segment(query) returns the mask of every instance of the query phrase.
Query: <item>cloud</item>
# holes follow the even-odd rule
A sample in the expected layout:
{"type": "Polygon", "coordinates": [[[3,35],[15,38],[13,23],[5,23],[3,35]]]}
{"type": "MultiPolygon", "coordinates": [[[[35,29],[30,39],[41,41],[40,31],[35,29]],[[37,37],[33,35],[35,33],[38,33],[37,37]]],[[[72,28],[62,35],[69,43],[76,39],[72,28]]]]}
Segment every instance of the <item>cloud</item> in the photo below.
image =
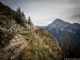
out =
{"type": "Polygon", "coordinates": [[[31,18],[32,22],[36,25],[47,25],[53,21],[57,18],[64,19],[62,20],[67,21],[72,23],[76,22],[80,23],[79,19],[80,21],[80,1],[78,0],[0,0],[1,1],[5,4],[9,6],[13,9],[15,10],[19,7],[21,7],[22,11],[24,11],[24,12],[26,16],[26,19],[29,15],[31,18]]]}
{"type": "Polygon", "coordinates": [[[80,0],[70,0],[70,4],[72,4],[74,8],[73,8],[70,10],[68,10],[69,14],[71,14],[69,18],[74,22],[80,23],[80,0]]]}
{"type": "MultiPolygon", "coordinates": [[[[65,1],[56,2],[59,1],[59,0],[56,1],[53,0],[53,1],[50,1],[51,0],[45,1],[45,2],[41,1],[36,3],[36,2],[33,2],[33,3],[29,4],[28,10],[29,9],[29,12],[26,11],[26,16],[28,16],[28,15],[31,16],[32,19],[34,23],[35,20],[36,22],[41,21],[41,23],[44,23],[43,21],[45,21],[46,22],[46,24],[49,24],[50,22],[54,21],[56,18],[60,18],[60,19],[67,20],[66,18],[68,18],[66,17],[66,13],[65,13],[67,10],[70,9],[72,6],[71,4],[67,4],[68,2],[65,2],[65,1]],[[46,21],[49,21],[49,22],[46,22],[46,21]]],[[[38,24],[38,25],[42,25],[42,24],[38,24]]],[[[44,24],[45,25],[45,24],[44,24]]]]}

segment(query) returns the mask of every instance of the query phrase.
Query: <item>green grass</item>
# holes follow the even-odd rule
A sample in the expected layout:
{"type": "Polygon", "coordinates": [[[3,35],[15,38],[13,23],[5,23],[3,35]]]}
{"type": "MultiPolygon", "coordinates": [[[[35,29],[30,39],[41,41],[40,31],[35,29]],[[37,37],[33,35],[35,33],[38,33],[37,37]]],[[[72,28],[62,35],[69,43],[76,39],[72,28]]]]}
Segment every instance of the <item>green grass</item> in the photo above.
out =
{"type": "Polygon", "coordinates": [[[20,31],[20,34],[24,36],[25,40],[29,41],[28,40],[30,41],[32,39],[33,35],[33,34],[31,30],[26,31],[28,30],[22,30],[24,31],[20,31]]]}
{"type": "Polygon", "coordinates": [[[33,30],[33,32],[30,30],[26,31],[21,31],[20,34],[22,34],[25,39],[26,39],[28,44],[22,53],[22,60],[60,60],[57,58],[61,58],[59,57],[60,55],[59,53],[55,53],[58,52],[57,49],[57,47],[54,41],[55,40],[50,34],[46,33],[43,32],[45,31],[39,32],[41,31],[34,32],[33,30]],[[58,55],[59,55],[59,56],[58,57],[58,55]]]}

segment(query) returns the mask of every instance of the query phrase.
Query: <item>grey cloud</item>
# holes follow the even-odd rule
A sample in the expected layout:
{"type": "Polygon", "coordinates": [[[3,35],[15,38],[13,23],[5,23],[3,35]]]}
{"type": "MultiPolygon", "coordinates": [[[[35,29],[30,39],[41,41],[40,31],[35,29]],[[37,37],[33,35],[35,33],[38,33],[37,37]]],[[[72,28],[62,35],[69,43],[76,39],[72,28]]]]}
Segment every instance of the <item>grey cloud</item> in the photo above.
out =
{"type": "Polygon", "coordinates": [[[79,24],[80,22],[80,0],[70,0],[70,3],[75,7],[73,9],[69,10],[69,14],[71,14],[70,19],[72,19],[74,21],[78,21],[79,24]]]}
{"type": "Polygon", "coordinates": [[[69,0],[70,3],[76,5],[80,5],[80,0],[69,0]]]}
{"type": "Polygon", "coordinates": [[[73,21],[73,22],[77,20],[79,24],[80,14],[80,0],[0,0],[0,1],[6,5],[10,6],[11,8],[15,10],[19,7],[21,7],[22,11],[24,11],[24,12],[26,16],[27,19],[28,15],[29,17],[30,15],[33,22],[34,23],[36,24],[34,25],[45,25],[51,23],[54,19],[59,18],[69,22],[73,21]]]}

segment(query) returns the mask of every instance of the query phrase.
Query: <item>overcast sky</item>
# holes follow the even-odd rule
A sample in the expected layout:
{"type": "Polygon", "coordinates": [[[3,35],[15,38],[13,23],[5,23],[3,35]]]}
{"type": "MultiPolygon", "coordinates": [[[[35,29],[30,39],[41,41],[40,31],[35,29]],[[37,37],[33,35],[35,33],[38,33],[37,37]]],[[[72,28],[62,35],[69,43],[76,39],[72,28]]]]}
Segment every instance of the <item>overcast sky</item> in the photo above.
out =
{"type": "Polygon", "coordinates": [[[6,5],[7,5],[12,8],[12,9],[17,10],[17,9],[19,6],[24,13],[25,13],[27,19],[28,16],[30,16],[32,21],[34,24],[35,25],[44,26],[49,24],[54,21],[54,20],[58,18],[71,23],[80,23],[80,0],[0,0],[0,1],[6,5]]]}

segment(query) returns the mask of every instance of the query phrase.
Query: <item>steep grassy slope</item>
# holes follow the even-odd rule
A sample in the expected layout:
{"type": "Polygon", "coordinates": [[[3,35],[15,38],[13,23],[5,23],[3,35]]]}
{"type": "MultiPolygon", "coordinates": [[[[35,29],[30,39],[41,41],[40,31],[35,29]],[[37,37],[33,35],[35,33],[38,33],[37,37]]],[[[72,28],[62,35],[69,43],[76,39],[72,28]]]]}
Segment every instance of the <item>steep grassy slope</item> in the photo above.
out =
{"type": "Polygon", "coordinates": [[[55,37],[52,36],[52,35],[43,29],[39,27],[37,27],[34,31],[26,31],[27,33],[24,33],[25,31],[24,32],[21,32],[22,35],[25,37],[26,37],[25,39],[26,39],[27,44],[23,52],[22,52],[22,60],[61,60],[62,57],[60,48],[56,39],[55,39],[55,37]],[[30,35],[30,38],[29,35],[30,35]],[[28,37],[27,37],[28,36],[28,37]]]}
{"type": "Polygon", "coordinates": [[[16,35],[10,40],[8,45],[7,45],[2,48],[0,48],[0,59],[3,60],[13,59],[14,60],[61,60],[62,56],[61,50],[56,39],[55,40],[55,36],[54,38],[50,33],[43,29],[39,27],[35,27],[37,28],[33,30],[35,31],[31,30],[26,30],[26,29],[16,33],[16,35]]]}

